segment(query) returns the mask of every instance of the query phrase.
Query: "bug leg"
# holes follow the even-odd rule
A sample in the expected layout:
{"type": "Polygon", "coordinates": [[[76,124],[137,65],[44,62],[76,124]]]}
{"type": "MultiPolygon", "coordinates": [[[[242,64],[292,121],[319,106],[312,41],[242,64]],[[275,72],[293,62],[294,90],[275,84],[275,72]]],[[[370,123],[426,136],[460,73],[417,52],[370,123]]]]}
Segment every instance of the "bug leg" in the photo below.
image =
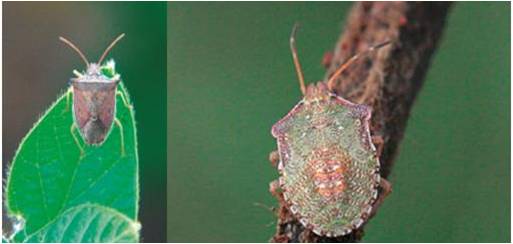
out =
{"type": "Polygon", "coordinates": [[[131,110],[132,109],[132,105],[129,104],[125,96],[121,91],[117,90],[116,92],[116,96],[119,96],[120,97],[122,101],[125,106],[126,107],[131,110]]]}
{"type": "Polygon", "coordinates": [[[279,154],[277,150],[273,151],[272,151],[269,156],[269,161],[270,161],[272,166],[275,167],[277,167],[279,160],[279,154]]]}
{"type": "Polygon", "coordinates": [[[71,94],[72,92],[71,87],[66,93],[66,106],[64,111],[62,112],[64,113],[69,111],[70,107],[71,94]]]}
{"type": "Polygon", "coordinates": [[[392,187],[390,182],[383,178],[381,178],[380,181],[379,185],[380,187],[380,191],[378,197],[374,203],[372,207],[372,210],[370,216],[374,216],[375,215],[377,210],[381,205],[386,197],[392,192],[392,187]]]}
{"type": "Polygon", "coordinates": [[[81,146],[80,142],[75,133],[75,132],[77,129],[77,128],[75,124],[76,123],[72,123],[72,124],[70,128],[70,132],[76,144],[80,151],[80,157],[83,157],[85,154],[85,152],[82,146],[81,146]]]}
{"type": "Polygon", "coordinates": [[[254,206],[262,208],[269,211],[273,213],[273,214],[276,213],[276,208],[273,206],[268,206],[262,203],[258,202],[254,202],[253,204],[254,206]]]}
{"type": "Polygon", "coordinates": [[[121,156],[124,157],[125,155],[124,137],[124,132],[123,127],[121,123],[118,118],[115,118],[114,121],[115,123],[118,127],[120,132],[121,142],[120,141],[121,147],[121,156]]]}
{"type": "Polygon", "coordinates": [[[279,180],[275,180],[269,183],[269,191],[272,195],[276,197],[280,197],[281,195],[281,190],[279,182],[279,180]]]}
{"type": "Polygon", "coordinates": [[[373,144],[375,145],[376,149],[376,154],[378,158],[380,158],[382,154],[384,145],[384,140],[382,136],[376,135],[374,137],[373,135],[371,139],[373,144]]]}

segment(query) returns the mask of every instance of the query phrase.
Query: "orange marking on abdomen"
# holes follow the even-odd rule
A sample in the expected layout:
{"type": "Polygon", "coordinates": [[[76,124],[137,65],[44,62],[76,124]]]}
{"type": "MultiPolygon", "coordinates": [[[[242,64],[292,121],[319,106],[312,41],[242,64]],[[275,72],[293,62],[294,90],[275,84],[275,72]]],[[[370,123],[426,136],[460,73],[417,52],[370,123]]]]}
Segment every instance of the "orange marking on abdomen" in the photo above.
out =
{"type": "Polygon", "coordinates": [[[346,184],[344,180],[344,174],[347,170],[347,165],[351,162],[349,157],[341,150],[335,146],[330,146],[332,147],[318,149],[314,151],[309,161],[310,171],[316,191],[325,198],[330,199],[336,199],[346,188],[346,184]]]}

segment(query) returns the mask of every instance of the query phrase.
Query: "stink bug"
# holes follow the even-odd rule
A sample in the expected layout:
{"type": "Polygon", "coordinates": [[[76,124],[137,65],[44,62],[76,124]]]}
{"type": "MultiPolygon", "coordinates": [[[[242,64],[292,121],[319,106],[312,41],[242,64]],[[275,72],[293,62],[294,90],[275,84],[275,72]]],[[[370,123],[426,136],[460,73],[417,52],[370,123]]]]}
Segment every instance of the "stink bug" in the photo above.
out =
{"type": "Polygon", "coordinates": [[[352,57],[338,68],[328,80],[305,86],[304,80],[295,45],[296,24],[293,29],[290,40],[292,54],[302,93],[304,97],[285,117],[273,125],[271,133],[277,139],[278,153],[273,152],[270,158],[274,165],[278,164],[280,175],[279,181],[271,184],[271,192],[276,193],[277,183],[282,190],[283,198],[287,208],[298,220],[306,228],[321,236],[334,237],[346,235],[359,228],[366,222],[389,192],[391,187],[385,179],[380,178],[379,150],[375,148],[370,134],[369,123],[372,111],[367,106],[353,103],[335,94],[333,90],[334,82],[347,67],[360,57],[389,44],[385,42],[352,57]],[[383,191],[378,200],[378,189],[381,185],[383,191]]]}
{"type": "Polygon", "coordinates": [[[82,73],[75,70],[73,72],[77,77],[69,79],[72,87],[72,92],[68,92],[67,97],[68,104],[70,94],[73,93],[73,117],[74,121],[71,127],[71,133],[83,156],[84,151],[79,141],[74,133],[78,126],[80,134],[87,145],[101,145],[105,140],[114,122],[120,128],[121,144],[121,151],[124,156],[124,145],[123,130],[121,122],[115,117],[116,111],[116,97],[120,96],[125,106],[131,107],[128,103],[122,92],[117,90],[117,86],[121,80],[120,75],[115,73],[115,64],[113,60],[108,61],[104,66],[102,62],[114,45],[125,36],[121,34],[108,46],[101,56],[97,63],[90,63],[82,52],[70,41],[62,37],[58,38],[76,51],[86,64],[86,71],[82,73]]]}

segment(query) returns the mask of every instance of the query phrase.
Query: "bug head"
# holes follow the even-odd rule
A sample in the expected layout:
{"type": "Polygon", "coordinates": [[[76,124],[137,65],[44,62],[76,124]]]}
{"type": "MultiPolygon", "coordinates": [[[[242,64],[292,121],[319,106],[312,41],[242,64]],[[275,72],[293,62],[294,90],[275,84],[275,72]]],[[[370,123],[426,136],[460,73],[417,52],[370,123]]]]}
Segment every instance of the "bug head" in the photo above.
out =
{"type": "Polygon", "coordinates": [[[123,33],[116,38],[105,50],[98,61],[99,62],[93,63],[89,62],[85,55],[81,52],[79,48],[70,41],[63,37],[59,37],[59,39],[70,47],[77,52],[82,59],[86,65],[86,72],[79,72],[76,70],[72,71],[77,77],[71,79],[72,83],[79,82],[104,83],[116,83],[120,81],[120,75],[115,72],[115,64],[114,60],[108,60],[105,64],[101,65],[103,61],[112,48],[117,44],[117,42],[123,38],[125,34],[123,33]]]}
{"type": "Polygon", "coordinates": [[[331,93],[326,83],[322,81],[318,81],[317,83],[313,83],[308,85],[306,88],[305,95],[304,93],[305,100],[308,104],[308,102],[317,101],[321,101],[329,99],[331,95],[331,93]]]}

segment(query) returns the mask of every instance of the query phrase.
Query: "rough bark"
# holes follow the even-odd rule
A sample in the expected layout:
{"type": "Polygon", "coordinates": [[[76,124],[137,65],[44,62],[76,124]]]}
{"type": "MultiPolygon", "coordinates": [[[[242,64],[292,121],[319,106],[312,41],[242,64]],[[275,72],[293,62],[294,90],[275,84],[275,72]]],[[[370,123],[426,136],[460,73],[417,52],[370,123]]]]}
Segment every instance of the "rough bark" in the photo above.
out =
{"type": "MultiPolygon", "coordinates": [[[[390,172],[402,138],[413,102],[421,87],[433,53],[441,36],[450,5],[449,2],[433,2],[429,3],[407,2],[364,2],[355,4],[349,14],[344,31],[336,45],[333,53],[328,53],[323,61],[327,68],[326,79],[331,76],[336,69],[349,58],[355,54],[389,39],[393,44],[384,47],[372,55],[360,59],[348,68],[337,80],[335,90],[337,94],[353,102],[367,105],[372,107],[371,134],[383,138],[383,149],[380,156],[381,168],[381,176],[386,179],[390,172]]],[[[276,242],[353,242],[360,241],[364,233],[364,226],[348,235],[336,238],[321,237],[306,229],[292,216],[286,207],[281,194],[276,194],[279,202],[277,230],[271,241],[276,242]]]]}

